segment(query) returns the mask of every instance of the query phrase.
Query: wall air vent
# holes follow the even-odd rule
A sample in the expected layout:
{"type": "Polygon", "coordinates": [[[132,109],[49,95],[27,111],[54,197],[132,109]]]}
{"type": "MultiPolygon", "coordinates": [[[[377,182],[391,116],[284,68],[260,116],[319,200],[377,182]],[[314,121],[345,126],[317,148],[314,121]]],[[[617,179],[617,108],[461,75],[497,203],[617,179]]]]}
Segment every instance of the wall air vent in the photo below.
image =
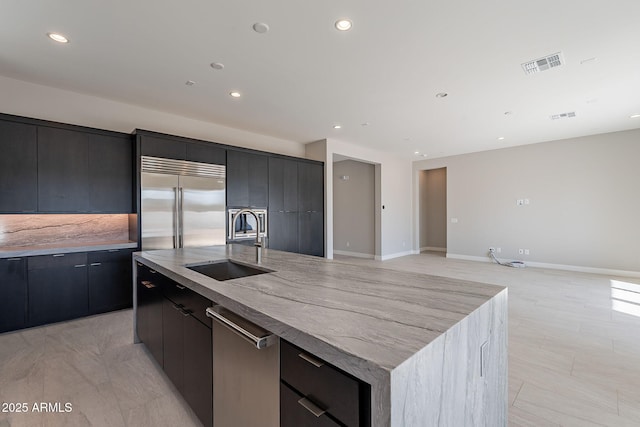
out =
{"type": "Polygon", "coordinates": [[[551,120],[557,120],[561,119],[572,118],[576,117],[576,113],[574,112],[566,112],[568,113],[564,113],[552,115],[550,117],[551,120]]]}
{"type": "Polygon", "coordinates": [[[523,69],[526,75],[534,74],[554,68],[558,67],[564,64],[564,60],[561,52],[560,52],[538,59],[527,62],[522,64],[523,69]]]}

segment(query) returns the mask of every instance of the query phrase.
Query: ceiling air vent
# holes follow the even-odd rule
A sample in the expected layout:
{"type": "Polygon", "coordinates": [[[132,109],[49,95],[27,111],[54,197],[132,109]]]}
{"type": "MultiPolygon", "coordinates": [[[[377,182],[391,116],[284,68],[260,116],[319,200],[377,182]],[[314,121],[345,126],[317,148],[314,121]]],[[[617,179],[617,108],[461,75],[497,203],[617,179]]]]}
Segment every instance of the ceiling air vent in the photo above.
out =
{"type": "Polygon", "coordinates": [[[568,113],[564,113],[553,115],[551,115],[550,118],[552,120],[557,120],[561,119],[572,118],[576,117],[576,113],[574,112],[566,112],[568,113]]]}
{"type": "Polygon", "coordinates": [[[538,59],[527,62],[522,64],[524,72],[528,75],[533,74],[544,71],[554,68],[558,67],[564,64],[564,60],[561,52],[559,52],[554,54],[538,59]]]}

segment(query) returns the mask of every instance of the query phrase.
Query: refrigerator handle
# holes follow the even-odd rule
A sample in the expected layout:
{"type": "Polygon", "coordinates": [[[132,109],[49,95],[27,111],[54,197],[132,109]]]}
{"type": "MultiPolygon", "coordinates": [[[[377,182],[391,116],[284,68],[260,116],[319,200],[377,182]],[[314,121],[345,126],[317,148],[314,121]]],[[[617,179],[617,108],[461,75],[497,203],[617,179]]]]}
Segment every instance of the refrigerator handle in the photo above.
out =
{"type": "Polygon", "coordinates": [[[178,237],[179,239],[179,247],[182,248],[184,247],[184,190],[181,186],[178,190],[179,194],[179,225],[178,223],[179,231],[178,237]]]}
{"type": "Polygon", "coordinates": [[[174,230],[173,231],[173,245],[174,249],[179,247],[179,242],[178,238],[179,234],[179,222],[180,212],[178,192],[179,188],[174,186],[174,205],[173,226],[174,230]]]}

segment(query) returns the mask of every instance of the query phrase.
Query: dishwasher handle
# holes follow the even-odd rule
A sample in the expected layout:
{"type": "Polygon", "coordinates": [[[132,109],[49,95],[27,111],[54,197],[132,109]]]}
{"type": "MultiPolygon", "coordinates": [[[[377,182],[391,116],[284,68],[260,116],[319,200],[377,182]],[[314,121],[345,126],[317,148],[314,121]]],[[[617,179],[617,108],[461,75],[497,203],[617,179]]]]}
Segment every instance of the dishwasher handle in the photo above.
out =
{"type": "Polygon", "coordinates": [[[241,319],[253,327],[250,328],[244,327],[237,322],[225,316],[224,314],[226,310],[219,306],[215,306],[206,308],[206,316],[215,320],[235,333],[240,337],[254,345],[258,349],[262,349],[270,346],[276,341],[277,337],[265,330],[251,323],[247,320],[241,319]],[[259,331],[259,336],[247,329],[253,329],[259,331]]]}

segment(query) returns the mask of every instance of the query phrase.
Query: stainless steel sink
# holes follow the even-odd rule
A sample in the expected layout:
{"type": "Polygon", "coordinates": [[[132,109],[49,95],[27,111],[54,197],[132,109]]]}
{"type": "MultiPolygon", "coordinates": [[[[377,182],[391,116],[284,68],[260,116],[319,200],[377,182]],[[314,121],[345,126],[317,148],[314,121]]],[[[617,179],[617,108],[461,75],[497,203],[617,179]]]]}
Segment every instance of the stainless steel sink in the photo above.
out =
{"type": "Polygon", "coordinates": [[[199,273],[219,281],[223,281],[262,274],[273,272],[272,270],[251,266],[239,263],[227,259],[225,260],[217,261],[193,265],[187,265],[186,267],[199,273]]]}

